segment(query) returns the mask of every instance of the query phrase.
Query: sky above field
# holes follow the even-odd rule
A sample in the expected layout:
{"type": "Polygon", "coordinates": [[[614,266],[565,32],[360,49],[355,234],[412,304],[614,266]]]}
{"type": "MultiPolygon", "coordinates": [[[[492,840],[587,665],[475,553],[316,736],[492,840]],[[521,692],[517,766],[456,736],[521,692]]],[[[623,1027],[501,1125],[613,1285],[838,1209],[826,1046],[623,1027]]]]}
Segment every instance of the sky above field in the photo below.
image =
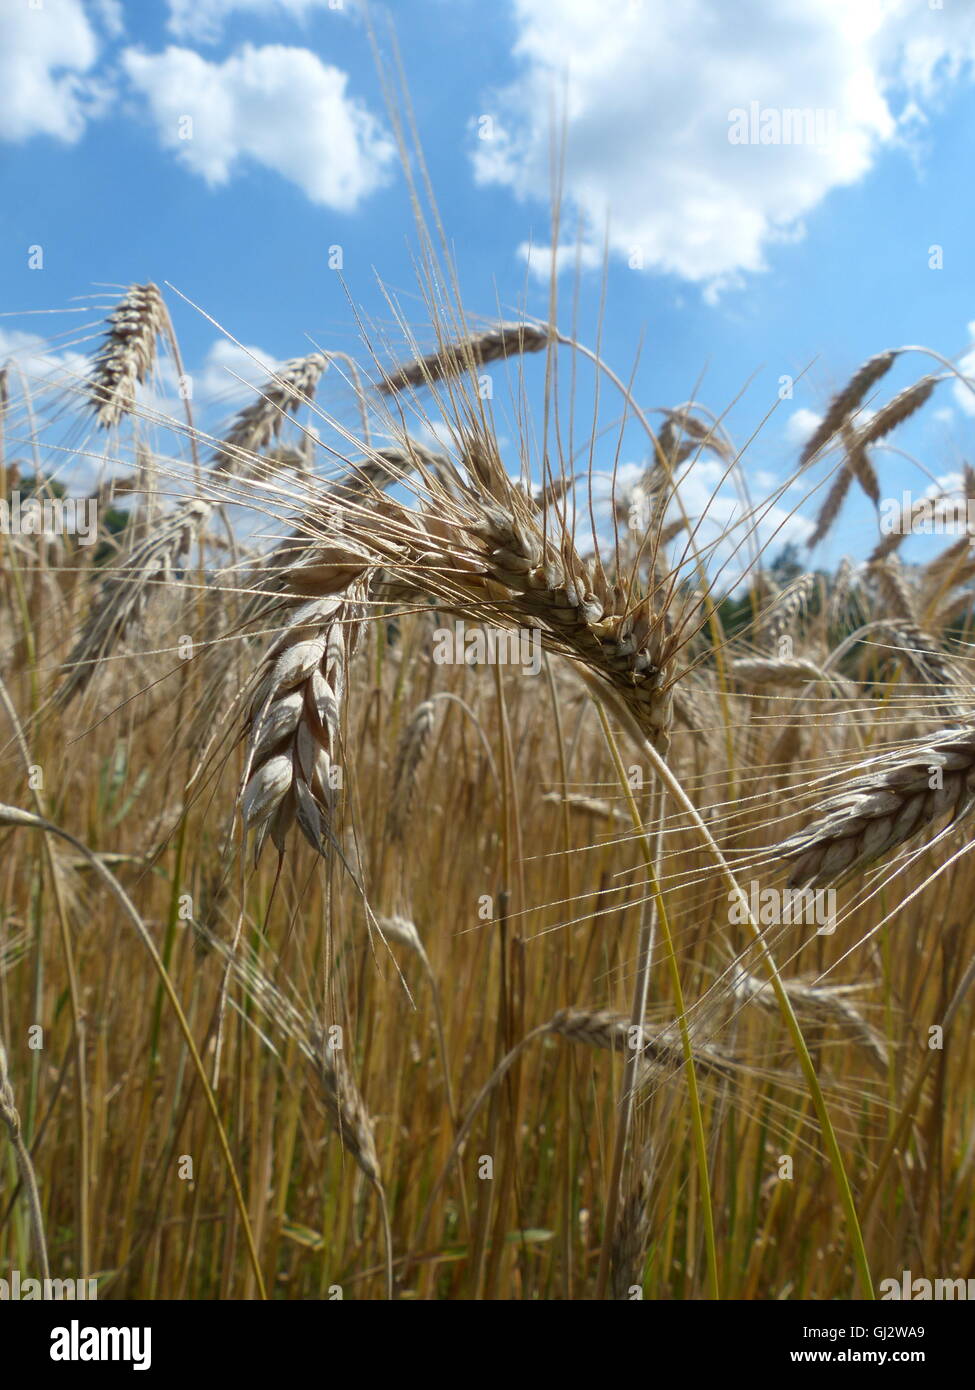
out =
{"type": "MultiPolygon", "coordinates": [[[[469,315],[548,318],[550,257],[557,256],[561,322],[568,327],[576,298],[580,337],[602,351],[647,408],[698,399],[725,417],[757,494],[790,477],[800,447],[831,395],[863,360],[884,348],[922,343],[975,371],[971,160],[975,127],[975,5],[964,0],[498,0],[402,0],[370,10],[387,76],[395,66],[388,25],[392,19],[418,131],[469,315]],[[564,136],[563,205],[558,245],[552,235],[553,150],[564,136]]],[[[9,352],[63,354],[64,343],[32,338],[70,332],[71,320],[28,312],[62,307],[107,285],[167,281],[268,365],[319,347],[362,353],[354,306],[394,347],[402,342],[379,282],[395,296],[423,344],[433,341],[414,266],[418,241],[363,7],[351,0],[0,0],[0,359],[9,352]]],[[[889,495],[923,491],[929,479],[901,454],[914,453],[933,478],[952,477],[971,448],[975,394],[950,379],[876,458],[889,495]]],[[[255,379],[263,373],[202,315],[167,291],[200,409],[228,413],[240,399],[232,373],[255,379]]],[[[815,563],[866,553],[878,526],[863,498],[852,501],[815,563]]],[[[801,537],[817,505],[797,486],[783,497],[781,537],[801,537]]],[[[875,405],[933,365],[912,354],[883,381],[875,405]]],[[[635,471],[644,446],[628,428],[619,457],[635,471]]],[[[612,467],[617,441],[611,432],[597,442],[596,466],[612,467]]],[[[719,473],[702,463],[695,478],[702,506],[719,473]]],[[[542,363],[528,364],[528,387],[537,399],[542,363]]],[[[723,490],[715,512],[736,504],[723,490]]],[[[509,447],[514,421],[498,425],[509,447]]]]}

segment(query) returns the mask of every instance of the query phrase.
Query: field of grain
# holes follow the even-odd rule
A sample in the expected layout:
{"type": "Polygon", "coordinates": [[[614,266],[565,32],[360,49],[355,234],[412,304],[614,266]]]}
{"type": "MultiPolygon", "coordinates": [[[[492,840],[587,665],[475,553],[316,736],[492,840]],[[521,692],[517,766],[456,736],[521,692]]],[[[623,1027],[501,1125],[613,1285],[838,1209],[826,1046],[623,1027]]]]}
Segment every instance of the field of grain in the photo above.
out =
{"type": "MultiPolygon", "coordinates": [[[[97,1279],[100,1299],[830,1299],[863,1296],[906,1269],[948,1279],[975,1277],[972,983],[975,953],[968,815],[975,801],[969,660],[975,555],[964,527],[921,566],[898,560],[905,526],[879,537],[871,554],[825,574],[758,536],[764,508],[720,419],[698,402],[640,406],[614,364],[551,323],[488,322],[466,318],[423,241],[432,327],[400,330],[401,356],[313,352],[294,359],[214,438],[149,394],[162,362],[179,365],[176,303],[152,285],[130,286],[110,308],[87,375],[38,383],[12,362],[4,371],[1,495],[23,511],[0,537],[0,1041],[0,1268],[97,1279]],[[48,483],[65,449],[105,460],[95,544],[23,525],[27,500],[61,506],[69,495],[48,483]],[[746,499],[719,542],[683,504],[682,482],[701,459],[718,460],[746,499]],[[644,429],[646,468],[637,486],[593,488],[594,477],[614,473],[620,419],[644,429]],[[545,404],[534,411],[520,372],[529,352],[546,361],[545,404]],[[597,383],[600,414],[580,438],[573,397],[597,383]],[[324,380],[346,401],[338,418],[317,403],[324,380]],[[502,457],[496,415],[519,427],[502,457]]],[[[880,351],[834,399],[792,470],[821,540],[845,506],[876,524],[885,442],[955,371],[934,352],[880,351]]]]}

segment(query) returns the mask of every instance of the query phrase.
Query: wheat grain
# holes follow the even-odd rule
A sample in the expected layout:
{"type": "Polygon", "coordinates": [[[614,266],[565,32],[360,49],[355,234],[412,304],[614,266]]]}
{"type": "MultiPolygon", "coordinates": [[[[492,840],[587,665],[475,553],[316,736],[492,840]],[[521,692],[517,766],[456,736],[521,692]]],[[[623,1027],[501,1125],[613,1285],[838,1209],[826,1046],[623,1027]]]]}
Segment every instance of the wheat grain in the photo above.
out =
{"type": "MultiPolygon", "coordinates": [[[[875,1067],[885,1075],[889,1062],[889,1047],[882,1035],[868,1023],[848,997],[861,986],[829,985],[821,982],[783,979],[782,984],[800,1020],[813,1024],[830,1023],[861,1045],[875,1067]]],[[[742,970],[735,973],[731,982],[735,997],[744,1002],[754,1002],[771,1013],[778,1013],[779,1007],[770,984],[742,970]]]]}

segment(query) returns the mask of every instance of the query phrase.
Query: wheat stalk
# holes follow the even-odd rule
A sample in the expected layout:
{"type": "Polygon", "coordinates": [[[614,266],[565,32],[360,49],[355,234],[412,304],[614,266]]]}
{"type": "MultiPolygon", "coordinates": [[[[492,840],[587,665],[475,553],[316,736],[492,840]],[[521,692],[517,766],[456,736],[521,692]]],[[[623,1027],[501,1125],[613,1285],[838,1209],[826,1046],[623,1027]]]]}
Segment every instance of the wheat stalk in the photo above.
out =
{"type": "Polygon", "coordinates": [[[153,591],[171,580],[180,561],[212,511],[211,504],[200,500],[192,499],[155,521],[149,534],[135,544],[128,556],[103,583],[66,662],[67,673],[55,696],[56,703],[63,708],[85,689],[103,661],[118,642],[135,628],[144,616],[153,591]]]}
{"type": "Polygon", "coordinates": [[[791,629],[806,607],[816,585],[816,576],[810,573],[800,576],[784,591],[777,597],[771,610],[763,615],[761,626],[763,639],[769,648],[774,648],[781,637],[791,629]]]}
{"type": "Polygon", "coordinates": [[[923,406],[930,397],[941,378],[929,375],[900,392],[875,414],[856,434],[853,441],[854,448],[862,449],[886,436],[923,406]]]}
{"type": "Polygon", "coordinates": [[[0,1119],[6,1128],[12,1146],[26,1199],[37,1259],[41,1270],[41,1278],[46,1281],[50,1278],[50,1271],[41,1204],[35,1172],[30,1154],[23,1140],[20,1117],[16,1107],[14,1093],[8,1070],[6,1049],[0,1040],[0,1119]]]}

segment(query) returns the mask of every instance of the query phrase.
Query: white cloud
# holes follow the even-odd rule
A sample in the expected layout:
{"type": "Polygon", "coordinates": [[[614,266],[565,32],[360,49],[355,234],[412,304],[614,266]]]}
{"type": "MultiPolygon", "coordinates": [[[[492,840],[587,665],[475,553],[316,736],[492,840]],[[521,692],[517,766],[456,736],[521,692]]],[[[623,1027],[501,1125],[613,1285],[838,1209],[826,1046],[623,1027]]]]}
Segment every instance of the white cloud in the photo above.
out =
{"type": "Polygon", "coordinates": [[[9,361],[18,369],[10,373],[8,388],[19,392],[22,374],[28,391],[32,392],[38,385],[55,383],[78,387],[80,378],[87,375],[90,366],[89,359],[82,353],[70,348],[60,351],[41,335],[25,330],[0,328],[0,367],[9,361]]]}
{"type": "MultiPolygon", "coordinates": [[[[687,533],[682,531],[670,545],[671,560],[689,569],[696,544],[708,571],[718,579],[718,588],[728,592],[737,585],[750,562],[751,542],[742,543],[745,537],[754,534],[760,547],[771,545],[774,553],[790,541],[801,542],[812,532],[812,524],[795,511],[777,504],[763,504],[747,518],[739,495],[727,476],[726,464],[710,457],[700,457],[680,472],[678,482],[682,504],[694,528],[694,545],[687,547],[687,533]]],[[[645,473],[645,464],[622,463],[616,471],[615,497],[618,503],[628,506],[632,490],[645,473]]],[[[592,490],[598,516],[608,517],[612,486],[610,473],[594,475],[592,490]]],[[[675,503],[668,508],[666,521],[677,520],[682,513],[675,503]]],[[[588,522],[580,520],[580,534],[585,534],[588,522]]]]}
{"type": "MultiPolygon", "coordinates": [[[[965,414],[970,416],[975,415],[975,347],[973,347],[959,361],[957,365],[962,374],[971,380],[971,386],[967,385],[962,381],[956,379],[953,389],[955,401],[959,407],[965,414]]],[[[967,330],[970,340],[975,340],[975,321],[968,323],[967,330]]]]}
{"type": "MultiPolygon", "coordinates": [[[[212,342],[200,364],[193,367],[184,366],[192,394],[190,398],[196,424],[206,429],[220,430],[228,417],[254,398],[253,388],[262,384],[283,365],[273,355],[256,346],[238,345],[223,337],[218,337],[212,342]]],[[[180,383],[173,359],[166,353],[157,358],[152,378],[138,386],[136,397],[140,409],[161,424],[168,420],[182,420],[185,408],[179,394],[180,383]]]]}
{"type": "Polygon", "coordinates": [[[125,26],[121,0],[89,0],[93,11],[102,26],[108,35],[114,38],[118,37],[125,32],[125,26]]]}
{"type": "Polygon", "coordinates": [[[353,211],[362,198],[386,181],[394,152],[393,143],[363,104],[347,94],[347,73],[323,63],[308,49],[272,45],[261,47],[247,45],[221,63],[211,63],[190,49],[171,47],[154,56],[133,48],[125,50],[121,61],[132,83],[147,99],[163,146],[176,152],[179,160],[213,186],[225,185],[241,163],[252,162],[276,171],[300,187],[311,201],[342,211],[353,211]]]}
{"type": "Polygon", "coordinates": [[[285,16],[301,21],[312,10],[331,10],[340,14],[347,4],[350,8],[356,0],[168,0],[169,14],[167,28],[175,37],[203,42],[214,42],[220,37],[226,18],[235,12],[278,20],[285,16]]]}
{"type": "Polygon", "coordinates": [[[916,126],[921,102],[933,101],[951,80],[970,72],[975,58],[975,9],[968,5],[937,11],[909,0],[686,0],[679,4],[649,4],[631,0],[513,0],[517,33],[514,55],[523,69],[516,83],[491,97],[475,127],[494,138],[478,139],[472,162],[479,182],[505,184],[524,200],[546,196],[553,117],[565,103],[567,147],[565,189],[567,202],[587,220],[591,245],[600,247],[608,221],[611,249],[631,262],[712,286],[712,294],[735,283],[736,273],[762,270],[769,244],[802,235],[802,220],[831,190],[864,177],[882,147],[902,137],[898,103],[916,126]],[[731,143],[741,124],[732,112],[745,112],[744,133],[751,139],[754,108],[757,132],[779,143],[731,143]],[[796,121],[788,112],[810,113],[796,121]]]}
{"type": "Polygon", "coordinates": [[[0,7],[0,140],[21,141],[37,135],[48,135],[71,144],[80,138],[90,117],[99,113],[107,100],[107,90],[90,75],[100,48],[80,0],[48,0],[37,10],[15,0],[5,0],[0,7]]]}
{"type": "Polygon", "coordinates": [[[584,243],[564,244],[554,248],[550,245],[542,246],[523,241],[518,247],[517,254],[527,264],[529,272],[533,277],[543,282],[548,282],[551,275],[553,253],[555,260],[556,273],[561,274],[564,269],[574,269],[577,264],[582,269],[592,269],[602,265],[603,253],[596,247],[584,243]]]}
{"type": "Polygon", "coordinates": [[[804,444],[821,422],[822,416],[806,408],[799,408],[789,416],[785,426],[785,438],[790,445],[797,446],[804,444]]]}
{"type": "Polygon", "coordinates": [[[194,398],[206,403],[217,403],[228,408],[235,408],[242,402],[253,399],[252,388],[265,382],[283,364],[274,356],[255,346],[239,346],[224,338],[218,338],[210,346],[201,369],[194,376],[194,398]]]}

